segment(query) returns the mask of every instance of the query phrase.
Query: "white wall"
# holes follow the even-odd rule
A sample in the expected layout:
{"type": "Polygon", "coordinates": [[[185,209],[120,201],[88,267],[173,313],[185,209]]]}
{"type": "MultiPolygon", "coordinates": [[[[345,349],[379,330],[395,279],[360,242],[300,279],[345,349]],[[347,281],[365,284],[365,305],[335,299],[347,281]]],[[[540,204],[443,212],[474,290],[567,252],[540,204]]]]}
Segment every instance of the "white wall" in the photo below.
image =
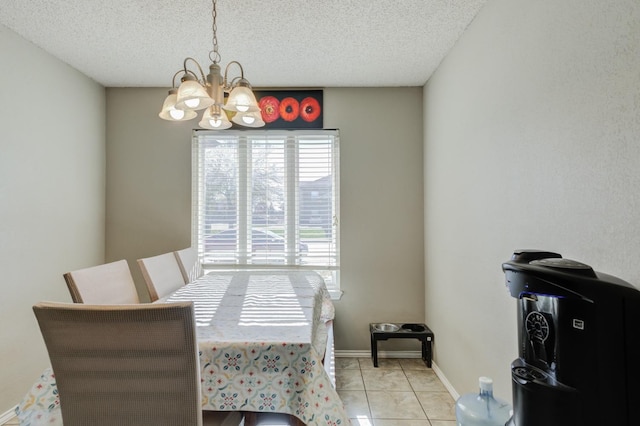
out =
{"type": "MultiPolygon", "coordinates": [[[[324,127],[341,129],[341,275],[344,297],[336,303],[336,349],[369,351],[368,323],[379,321],[422,321],[424,317],[424,248],[422,166],[422,88],[324,88],[324,127]],[[393,100],[394,108],[381,108],[380,99],[393,100]]],[[[163,121],[157,115],[167,91],[163,89],[108,88],[107,93],[107,260],[128,259],[141,297],[148,297],[135,259],[186,247],[190,244],[191,131],[196,122],[174,123],[163,121]]]]}
{"type": "Polygon", "coordinates": [[[511,399],[510,362],[517,356],[515,300],[508,296],[501,267],[515,248],[550,249],[640,286],[640,268],[636,257],[640,250],[640,42],[640,2],[633,0],[606,2],[595,0],[541,1],[511,0],[490,0],[424,88],[425,136],[426,320],[435,333],[435,361],[459,393],[476,391],[478,375],[494,376],[496,395],[511,399]]]}
{"type": "Polygon", "coordinates": [[[62,274],[67,271],[100,263],[104,261],[104,206],[105,184],[104,133],[105,101],[104,88],[0,25],[0,79],[3,83],[0,92],[0,257],[1,278],[0,284],[0,415],[20,401],[48,364],[48,357],[31,306],[42,300],[71,302],[62,274]]]}

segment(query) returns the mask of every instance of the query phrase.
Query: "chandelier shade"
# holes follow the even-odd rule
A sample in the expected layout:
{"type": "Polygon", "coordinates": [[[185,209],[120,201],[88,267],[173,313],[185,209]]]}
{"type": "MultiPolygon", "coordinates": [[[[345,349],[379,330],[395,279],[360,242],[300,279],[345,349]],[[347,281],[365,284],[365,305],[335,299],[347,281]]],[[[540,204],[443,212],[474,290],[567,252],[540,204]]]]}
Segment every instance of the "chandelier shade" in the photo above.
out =
{"type": "Polygon", "coordinates": [[[159,117],[166,120],[175,121],[185,121],[190,120],[196,117],[197,113],[195,111],[178,109],[176,108],[177,98],[177,89],[173,88],[169,91],[169,95],[165,98],[159,117]]]}
{"type": "Polygon", "coordinates": [[[186,79],[188,80],[183,81],[179,87],[177,92],[176,109],[189,110],[194,111],[204,109],[213,104],[214,104],[214,100],[207,95],[207,90],[194,79],[192,80],[186,79]]]}
{"type": "Polygon", "coordinates": [[[206,129],[219,130],[227,129],[233,125],[229,120],[225,111],[217,105],[213,105],[206,109],[200,122],[199,121],[199,126],[206,129]]]}
{"type": "Polygon", "coordinates": [[[224,107],[226,110],[238,112],[253,112],[260,111],[256,98],[246,80],[243,80],[247,83],[239,83],[230,93],[227,102],[224,107]]]}
{"type": "Polygon", "coordinates": [[[224,129],[232,126],[224,110],[235,113],[232,119],[233,123],[247,127],[263,127],[265,123],[261,116],[260,108],[249,82],[244,76],[244,72],[240,63],[236,61],[230,62],[225,69],[224,78],[218,63],[220,59],[216,34],[217,0],[212,0],[213,36],[213,49],[208,53],[212,63],[209,67],[209,74],[205,77],[202,67],[195,59],[188,57],[184,60],[183,68],[174,74],[172,87],[159,114],[160,118],[171,121],[183,121],[195,118],[198,110],[205,110],[198,126],[209,129],[224,129]],[[229,80],[228,75],[231,64],[237,65],[241,74],[229,80]],[[180,85],[176,89],[175,80],[180,75],[180,85]],[[189,68],[191,64],[197,68],[197,73],[189,68]],[[224,94],[228,94],[226,102],[224,94]]]}

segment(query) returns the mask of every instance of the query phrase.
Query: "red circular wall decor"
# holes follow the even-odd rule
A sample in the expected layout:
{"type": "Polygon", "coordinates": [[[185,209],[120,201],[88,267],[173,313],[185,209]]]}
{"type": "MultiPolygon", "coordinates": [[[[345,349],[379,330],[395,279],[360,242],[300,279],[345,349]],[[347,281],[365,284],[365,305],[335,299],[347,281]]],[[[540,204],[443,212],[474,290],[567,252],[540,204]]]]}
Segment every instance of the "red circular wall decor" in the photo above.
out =
{"type": "Polygon", "coordinates": [[[265,122],[265,128],[296,129],[315,128],[313,129],[323,128],[323,90],[305,90],[259,91],[254,91],[261,110],[262,118],[265,122]]]}

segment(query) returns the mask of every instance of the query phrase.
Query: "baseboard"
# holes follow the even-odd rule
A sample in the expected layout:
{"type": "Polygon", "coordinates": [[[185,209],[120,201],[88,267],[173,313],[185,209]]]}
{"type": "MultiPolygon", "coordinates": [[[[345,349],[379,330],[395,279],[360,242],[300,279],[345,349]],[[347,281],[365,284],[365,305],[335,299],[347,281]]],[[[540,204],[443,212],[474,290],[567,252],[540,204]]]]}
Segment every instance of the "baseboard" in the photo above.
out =
{"type": "Polygon", "coordinates": [[[8,411],[4,413],[0,414],[0,425],[2,425],[11,420],[15,417],[15,410],[17,406],[15,406],[8,411]]]}
{"type": "MultiPolygon", "coordinates": [[[[401,358],[405,359],[414,358],[421,358],[422,355],[420,351],[378,351],[378,358],[401,358]]],[[[456,400],[458,399],[460,395],[455,389],[435,362],[432,361],[432,368],[434,372],[438,377],[452,397],[456,400]]],[[[335,358],[371,358],[371,351],[366,351],[335,350],[335,358]]]]}
{"type": "Polygon", "coordinates": [[[453,399],[457,401],[457,400],[460,396],[459,394],[445,376],[441,369],[439,369],[439,368],[435,362],[432,362],[432,368],[447,390],[453,398],[453,399]]]}

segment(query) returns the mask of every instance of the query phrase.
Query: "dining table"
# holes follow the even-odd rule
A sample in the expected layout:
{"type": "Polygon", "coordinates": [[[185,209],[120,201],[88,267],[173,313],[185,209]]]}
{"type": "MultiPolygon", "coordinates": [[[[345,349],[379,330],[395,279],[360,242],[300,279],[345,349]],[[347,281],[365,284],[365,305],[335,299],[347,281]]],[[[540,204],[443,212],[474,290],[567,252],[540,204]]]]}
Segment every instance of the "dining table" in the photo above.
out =
{"type": "MultiPolygon", "coordinates": [[[[282,413],[292,415],[306,425],[350,425],[349,419],[343,403],[339,397],[331,373],[332,356],[325,359],[328,335],[328,326],[334,320],[334,308],[322,277],[313,271],[242,270],[238,271],[216,271],[206,274],[153,303],[192,301],[194,308],[201,374],[202,410],[282,413]]],[[[47,369],[16,410],[22,425],[61,424],[54,373],[47,369]],[[29,415],[38,417],[38,422],[28,419],[29,415]]]]}

